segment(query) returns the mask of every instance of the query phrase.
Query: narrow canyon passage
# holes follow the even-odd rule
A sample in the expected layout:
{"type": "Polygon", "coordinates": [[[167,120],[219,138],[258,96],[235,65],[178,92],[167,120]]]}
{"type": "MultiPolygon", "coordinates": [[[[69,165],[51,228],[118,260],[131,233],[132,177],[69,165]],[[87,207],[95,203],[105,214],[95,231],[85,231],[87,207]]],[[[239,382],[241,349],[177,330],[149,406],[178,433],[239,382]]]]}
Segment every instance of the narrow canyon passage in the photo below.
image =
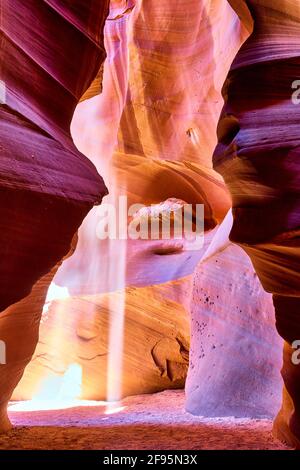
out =
{"type": "Polygon", "coordinates": [[[0,233],[0,449],[219,449],[284,450],[300,447],[300,393],[299,246],[298,173],[300,104],[300,2],[296,0],[60,0],[1,0],[0,111],[0,208],[2,229],[0,233]]]}

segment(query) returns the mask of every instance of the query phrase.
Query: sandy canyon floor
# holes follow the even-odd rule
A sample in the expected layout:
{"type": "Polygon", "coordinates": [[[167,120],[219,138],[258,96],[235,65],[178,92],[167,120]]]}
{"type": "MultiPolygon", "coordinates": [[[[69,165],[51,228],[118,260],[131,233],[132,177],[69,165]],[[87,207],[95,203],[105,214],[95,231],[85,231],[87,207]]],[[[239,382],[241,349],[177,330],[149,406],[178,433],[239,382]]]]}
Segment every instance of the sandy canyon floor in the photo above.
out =
{"type": "Polygon", "coordinates": [[[165,450],[176,449],[193,450],[197,449],[260,450],[284,450],[288,448],[274,439],[271,434],[272,424],[270,420],[262,420],[227,418],[220,418],[208,419],[191,415],[184,411],[184,391],[166,391],[158,394],[131,397],[124,400],[119,411],[111,414],[105,414],[106,408],[102,406],[81,406],[67,409],[38,411],[10,411],[10,418],[14,425],[14,429],[7,434],[0,436],[0,449],[75,449],[93,450],[112,449],[130,449],[165,450]]]}

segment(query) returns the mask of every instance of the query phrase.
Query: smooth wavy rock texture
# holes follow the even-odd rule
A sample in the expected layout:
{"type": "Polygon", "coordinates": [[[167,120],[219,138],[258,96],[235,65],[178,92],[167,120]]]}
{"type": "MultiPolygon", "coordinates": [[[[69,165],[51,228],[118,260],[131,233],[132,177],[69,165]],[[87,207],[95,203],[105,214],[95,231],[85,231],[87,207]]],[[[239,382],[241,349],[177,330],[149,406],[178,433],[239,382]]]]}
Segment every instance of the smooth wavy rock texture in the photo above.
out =
{"type": "Polygon", "coordinates": [[[88,212],[95,204],[99,204],[108,191],[92,163],[77,150],[70,135],[70,125],[76,105],[97,74],[105,56],[103,41],[103,29],[108,10],[108,0],[76,0],[72,2],[52,0],[39,1],[1,0],[1,28],[0,85],[1,91],[0,120],[0,191],[1,195],[0,214],[1,225],[0,236],[0,312],[0,337],[6,340],[7,364],[1,368],[0,394],[5,422],[5,404],[30,358],[36,344],[38,319],[46,293],[44,279],[70,250],[72,238],[88,212]],[[26,333],[27,345],[12,332],[19,328],[19,335],[26,333]],[[44,290],[39,293],[40,282],[44,290]],[[20,322],[15,321],[13,311],[20,322]]]}
{"type": "Polygon", "coordinates": [[[1,0],[1,79],[5,91],[4,102],[1,106],[1,157],[0,164],[1,218],[2,222],[0,243],[3,248],[1,267],[0,310],[28,294],[34,282],[51,269],[69,250],[71,239],[87,212],[95,203],[99,203],[106,190],[103,182],[90,162],[75,148],[70,135],[70,125],[76,104],[96,74],[105,56],[102,37],[102,30],[107,11],[107,2],[97,1],[75,1],[71,8],[69,2],[46,1],[38,2],[33,1],[1,0]]]}
{"type": "MultiPolygon", "coordinates": [[[[151,393],[171,388],[183,388],[188,368],[189,346],[189,317],[182,304],[175,299],[171,292],[176,290],[176,286],[165,285],[139,288],[135,287],[127,288],[125,292],[119,291],[105,294],[75,297],[52,302],[47,313],[43,315],[40,330],[41,338],[31,363],[26,369],[24,376],[13,396],[14,400],[30,400],[34,398],[52,399],[67,398],[75,392],[77,398],[88,400],[107,400],[107,392],[109,355],[113,353],[108,341],[111,316],[121,316],[118,306],[125,294],[125,317],[124,324],[125,334],[122,361],[122,371],[118,370],[114,380],[116,389],[120,381],[121,397],[145,393],[151,393]],[[81,375],[77,390],[71,382],[67,391],[66,383],[75,363],[81,375]]],[[[177,291],[184,288],[179,284],[177,291]]]]}
{"type": "MultiPolygon", "coordinates": [[[[72,133],[79,148],[92,159],[97,167],[103,167],[103,155],[110,156],[116,193],[126,194],[130,203],[158,204],[175,197],[189,203],[205,203],[205,229],[209,230],[223,219],[231,203],[222,179],[212,169],[211,156],[216,143],[216,123],[222,106],[221,89],[230,65],[242,43],[251,32],[252,22],[250,13],[244,8],[238,11],[245,28],[228,3],[213,0],[209,2],[178,2],[175,6],[169,2],[127,2],[132,9],[125,9],[125,2],[113,2],[105,30],[105,40],[108,57],[104,71],[102,94],[79,104],[72,123],[72,133]]],[[[255,405],[260,409],[256,413],[273,415],[278,407],[281,384],[279,374],[271,369],[280,365],[280,341],[273,331],[271,298],[263,293],[247,259],[241,250],[231,247],[217,259],[224,270],[224,278],[230,278],[231,290],[220,274],[215,258],[204,264],[209,276],[204,277],[202,265],[195,270],[193,302],[189,306],[189,297],[181,295],[178,300],[192,310],[192,363],[195,367],[190,370],[187,392],[187,402],[189,409],[196,413],[211,412],[214,406],[221,413],[237,412],[242,414],[248,398],[254,401],[248,404],[247,412],[255,414],[255,405]],[[230,381],[240,365],[247,380],[244,390],[244,397],[237,399],[232,386],[228,390],[228,396],[224,393],[223,384],[230,381]],[[202,338],[196,324],[206,322],[210,314],[210,329],[215,333],[220,329],[216,350],[210,351],[210,339],[202,338]],[[209,388],[214,381],[205,377],[213,354],[218,355],[220,350],[223,355],[224,378],[220,378],[220,368],[215,368],[210,376],[216,381],[215,394],[209,388]],[[215,298],[226,285],[226,294],[216,304],[220,312],[219,318],[205,301],[203,287],[215,298]],[[260,308],[264,311],[261,322],[268,331],[265,348],[259,348],[264,331],[254,332],[260,308]],[[256,312],[243,308],[244,300],[251,294],[256,312]],[[251,347],[256,352],[242,368],[243,357],[251,347]],[[264,369],[265,354],[271,344],[272,353],[264,369]],[[209,389],[211,404],[201,400],[209,389]],[[209,351],[204,358],[200,357],[202,340],[204,348],[209,351]],[[273,400],[268,408],[267,402],[273,392],[273,400]],[[225,343],[225,337],[232,333],[232,338],[225,343]],[[235,303],[232,291],[238,297],[235,303]],[[260,396],[264,390],[267,398],[260,396]],[[264,384],[263,374],[268,377],[264,384]]],[[[128,241],[125,285],[139,287],[135,295],[143,297],[143,289],[154,289],[153,284],[169,283],[169,289],[176,292],[176,284],[188,274],[192,283],[192,273],[201,257],[200,252],[176,251],[173,246],[164,247],[162,242],[140,241],[128,241]]],[[[117,265],[120,250],[116,242],[109,257],[108,244],[100,241],[92,248],[90,258],[96,261],[87,265],[86,257],[89,241],[90,226],[84,224],[81,230],[77,253],[65,263],[57,278],[59,285],[68,286],[73,300],[64,304],[82,311],[81,295],[95,296],[101,290],[104,296],[108,287],[113,290],[120,286],[104,286],[103,278],[108,266],[117,265]],[[97,267],[97,258],[100,254],[102,263],[97,267]]],[[[142,301],[137,317],[143,332],[143,318],[148,315],[149,306],[142,301]]],[[[154,383],[152,378],[139,392],[150,390],[154,383]]],[[[28,385],[37,365],[33,364],[28,371],[28,385]]],[[[125,332],[125,338],[135,335],[132,329],[125,332]]],[[[21,383],[18,393],[26,389],[21,383]]],[[[130,386],[136,386],[134,377],[130,386]]],[[[130,365],[130,355],[125,358],[130,365]]],[[[157,388],[164,383],[157,381],[157,388]]]]}
{"type": "MultiPolygon", "coordinates": [[[[105,26],[105,45],[107,53],[103,78],[103,93],[78,105],[72,123],[72,134],[78,148],[91,159],[100,172],[114,175],[108,185],[111,193],[128,195],[128,205],[136,203],[148,205],[161,203],[169,198],[181,199],[187,203],[203,204],[205,209],[205,230],[211,229],[223,220],[231,204],[230,196],[222,178],[212,168],[212,153],[216,143],[216,127],[222,104],[221,89],[231,64],[241,44],[249,34],[226,0],[182,0],[177,2],[149,0],[112,1],[109,16],[105,26]]],[[[74,256],[65,263],[59,274],[59,285],[73,285],[76,293],[98,271],[85,262],[91,224],[86,220],[80,231],[78,248],[74,256]]],[[[106,250],[99,241],[93,250],[93,259],[100,253],[103,260],[106,250]]],[[[98,272],[98,284],[102,284],[103,266],[98,272]]],[[[91,288],[83,293],[96,293],[91,288]]]]}
{"type": "Polygon", "coordinates": [[[205,259],[206,247],[196,250],[171,240],[103,240],[95,236],[100,216],[95,207],[80,229],[77,254],[65,262],[55,281],[71,298],[53,301],[43,321],[38,349],[14,396],[32,399],[44,378],[48,392],[69,379],[72,371],[83,370],[83,397],[105,399],[108,323],[113,315],[112,302],[125,311],[123,391],[125,395],[184,385],[189,347],[187,311],[191,312],[190,366],[186,390],[188,410],[202,415],[273,416],[280,404],[280,337],[275,335],[272,300],[273,293],[278,331],[285,341],[283,376],[285,383],[283,406],[273,428],[276,435],[296,447],[300,439],[300,369],[291,363],[292,341],[300,339],[299,231],[300,211],[299,189],[300,108],[292,98],[294,81],[299,79],[300,35],[300,5],[298,0],[112,0],[108,12],[108,1],[1,0],[1,55],[0,194],[1,246],[0,287],[0,332],[8,342],[7,380],[1,375],[0,385],[2,430],[9,426],[5,406],[34,350],[41,308],[50,279],[63,256],[68,254],[74,234],[87,213],[107,192],[96,168],[106,179],[114,203],[119,195],[128,196],[129,204],[142,203],[148,207],[172,201],[205,205],[205,244],[215,234],[209,231],[221,223],[233,203],[233,225],[230,238],[247,252],[267,293],[263,292],[246,254],[228,241],[229,222],[213,246],[218,250],[205,259]],[[71,123],[74,142],[89,160],[75,148],[69,132],[71,123]],[[223,104],[221,88],[225,102],[216,135],[217,123],[223,104]],[[29,334],[27,343],[22,332],[29,334]]]}
{"type": "Polygon", "coordinates": [[[300,205],[299,163],[300,159],[300,107],[292,100],[294,80],[299,79],[300,67],[300,3],[296,0],[250,0],[246,2],[254,22],[254,31],[240,50],[232,66],[223,89],[225,104],[218,128],[219,143],[214,155],[214,166],[223,176],[232,194],[234,222],[231,234],[231,240],[241,245],[250,256],[264,288],[274,296],[278,331],[288,344],[285,350],[283,373],[286,389],[284,406],[280,416],[290,430],[285,437],[289,441],[300,439],[300,382],[299,367],[292,364],[292,342],[300,339],[300,277],[300,245],[299,241],[300,205]]]}
{"type": "Polygon", "coordinates": [[[238,246],[230,244],[222,251],[216,251],[214,255],[199,264],[194,272],[190,311],[191,317],[191,336],[190,361],[186,387],[186,409],[193,414],[210,417],[225,416],[260,418],[274,418],[280,406],[282,391],[282,381],[280,375],[282,348],[282,341],[276,333],[272,296],[264,292],[248,257],[238,246]]]}
{"type": "MultiPolygon", "coordinates": [[[[128,196],[128,205],[139,203],[149,205],[162,203],[170,198],[176,198],[188,203],[205,205],[205,230],[213,228],[223,219],[231,204],[230,197],[222,179],[212,168],[211,156],[216,143],[216,125],[222,105],[221,88],[238,48],[248,33],[226,1],[147,1],[113,1],[105,28],[105,43],[107,58],[104,69],[102,94],[78,104],[72,124],[72,134],[79,149],[91,159],[100,171],[107,166],[106,174],[112,173],[113,177],[109,184],[110,194],[128,196]]],[[[130,239],[126,245],[127,267],[123,285],[117,285],[119,278],[117,271],[109,285],[107,273],[116,272],[122,248],[114,240],[109,249],[109,242],[93,239],[97,223],[97,214],[91,214],[80,229],[77,251],[74,256],[65,262],[56,279],[58,284],[69,288],[72,301],[64,303],[66,314],[74,315],[69,309],[83,312],[82,295],[94,299],[118,288],[138,287],[135,293],[138,300],[168,282],[174,297],[178,297],[176,281],[191,273],[199,258],[199,252],[180,251],[177,244],[138,240],[134,244],[130,239]]],[[[145,345],[135,340],[136,334],[132,326],[124,330],[125,342],[135,341],[139,356],[152,359],[136,366],[139,376],[148,378],[141,380],[128,374],[124,379],[124,393],[142,393],[174,386],[176,382],[159,375],[150,353],[152,344],[145,345]]],[[[36,386],[36,370],[42,370],[44,365],[53,363],[48,353],[46,361],[39,360],[29,367],[26,382],[21,383],[17,395],[31,397],[34,391],[27,385],[36,386]]],[[[89,372],[84,376],[90,391],[101,397],[104,393],[106,357],[92,361],[101,360],[104,367],[98,385],[89,372]]],[[[146,336],[145,320],[151,310],[147,302],[142,302],[136,314],[135,328],[146,336]]],[[[133,370],[135,355],[125,354],[126,370],[133,370]]],[[[130,300],[131,296],[126,289],[126,315],[131,316],[130,300]]],[[[164,302],[157,305],[157,316],[164,318],[164,302]]],[[[172,356],[177,349],[177,344],[172,341],[168,345],[172,356]]],[[[181,295],[177,301],[188,304],[188,299],[181,295]]],[[[74,344],[80,348],[80,340],[75,336],[74,344]]],[[[55,327],[51,314],[47,323],[55,327]]],[[[163,327],[163,334],[168,337],[167,329],[163,327]]],[[[42,342],[47,330],[42,329],[42,342]]],[[[185,369],[181,382],[183,384],[186,373],[185,369]]],[[[74,362],[81,362],[74,355],[74,362]]]]}
{"type": "MultiPolygon", "coordinates": [[[[247,37],[248,33],[226,1],[214,0],[207,1],[189,0],[176,2],[148,0],[112,1],[110,13],[105,28],[105,44],[107,52],[107,61],[104,68],[103,93],[91,100],[81,103],[77,108],[72,125],[72,132],[77,146],[100,168],[104,166],[103,158],[116,154],[116,165],[119,158],[124,172],[127,154],[127,186],[136,185],[134,173],[131,181],[132,156],[140,157],[145,179],[156,161],[193,163],[202,167],[204,178],[206,168],[212,168],[211,156],[216,143],[216,126],[222,106],[221,89],[230,66],[243,40],[247,37]]],[[[224,185],[224,195],[220,197],[220,208],[216,218],[224,216],[230,204],[224,185]]],[[[180,197],[175,192],[181,190],[176,179],[163,185],[173,191],[173,197],[180,197]]],[[[155,189],[159,192],[161,185],[151,183],[152,195],[151,202],[156,203],[161,202],[159,194],[155,195],[155,189]]],[[[178,166],[177,174],[182,175],[182,187],[189,185],[189,178],[184,176],[184,167],[178,166]]],[[[208,171],[206,186],[211,180],[211,172],[208,171]]],[[[202,202],[202,193],[197,193],[198,202],[202,202]]],[[[215,190],[212,180],[211,194],[215,190]]],[[[222,181],[216,174],[219,186],[222,181]]]]}

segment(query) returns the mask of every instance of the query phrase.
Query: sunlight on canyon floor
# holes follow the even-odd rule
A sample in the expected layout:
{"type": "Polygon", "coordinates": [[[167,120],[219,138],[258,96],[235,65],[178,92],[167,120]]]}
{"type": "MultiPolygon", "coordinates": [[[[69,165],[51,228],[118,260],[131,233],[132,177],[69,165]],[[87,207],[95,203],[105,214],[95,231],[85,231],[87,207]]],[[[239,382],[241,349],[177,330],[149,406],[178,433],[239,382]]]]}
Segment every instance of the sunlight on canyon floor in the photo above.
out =
{"type": "Polygon", "coordinates": [[[69,403],[73,408],[59,408],[59,403],[53,403],[53,407],[59,409],[31,410],[25,411],[24,402],[19,403],[23,410],[14,408],[18,404],[11,404],[9,414],[11,420],[15,427],[12,431],[0,437],[0,449],[150,449],[166,450],[171,449],[271,449],[283,450],[287,448],[274,439],[271,434],[272,424],[271,420],[238,419],[233,417],[225,418],[206,418],[194,416],[184,411],[184,391],[167,391],[155,394],[130,397],[115,405],[110,414],[109,409],[106,402],[83,402],[77,401],[69,403]]]}
{"type": "Polygon", "coordinates": [[[126,408],[117,403],[111,403],[102,401],[82,400],[77,399],[71,400],[45,400],[33,399],[33,400],[13,402],[9,405],[8,410],[10,412],[29,412],[27,411],[35,412],[55,410],[59,411],[60,410],[70,409],[82,407],[98,407],[105,408],[104,414],[112,414],[120,412],[126,408]]]}

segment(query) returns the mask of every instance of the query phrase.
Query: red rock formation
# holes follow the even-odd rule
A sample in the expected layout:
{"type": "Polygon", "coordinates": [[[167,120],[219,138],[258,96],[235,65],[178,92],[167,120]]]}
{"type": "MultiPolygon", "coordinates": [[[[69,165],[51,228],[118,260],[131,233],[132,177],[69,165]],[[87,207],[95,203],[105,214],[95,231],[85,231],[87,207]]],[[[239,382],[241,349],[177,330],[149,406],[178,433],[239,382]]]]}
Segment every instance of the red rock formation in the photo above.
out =
{"type": "Polygon", "coordinates": [[[42,1],[1,0],[1,31],[0,81],[1,86],[0,125],[0,190],[1,194],[0,215],[1,224],[0,237],[1,256],[0,275],[0,311],[4,311],[0,327],[0,339],[3,335],[8,342],[9,353],[5,372],[2,365],[0,382],[1,410],[5,420],[5,405],[34,349],[37,340],[36,333],[38,312],[34,322],[29,308],[23,311],[22,331],[26,331],[29,339],[27,346],[21,347],[14,334],[8,339],[8,330],[14,331],[15,324],[10,305],[21,300],[29,294],[33,286],[44,276],[69,252],[72,238],[86,215],[93,205],[100,203],[107,190],[95,167],[75,148],[70,133],[70,125],[76,104],[97,74],[105,56],[103,44],[103,25],[108,12],[108,0],[76,0],[72,2],[52,0],[42,1]],[[13,379],[4,381],[2,374],[12,375],[13,379]],[[15,372],[6,372],[10,365],[15,372]],[[31,327],[36,331],[31,335],[31,327]]]}
{"type": "Polygon", "coordinates": [[[248,258],[239,247],[230,244],[224,251],[216,252],[213,256],[197,266],[193,278],[193,291],[191,301],[191,334],[190,363],[186,386],[186,408],[190,413],[210,417],[227,416],[259,418],[265,417],[274,418],[280,405],[282,384],[280,372],[282,341],[276,333],[274,314],[271,295],[264,292],[248,258]]]}
{"type": "Polygon", "coordinates": [[[174,3],[169,0],[162,0],[159,4],[154,0],[118,1],[112,0],[110,13],[105,29],[105,42],[108,56],[104,72],[103,94],[78,106],[73,123],[73,134],[76,142],[95,163],[102,164],[103,153],[108,158],[116,148],[120,154],[135,155],[149,159],[192,162],[211,168],[211,155],[216,143],[215,130],[222,103],[220,90],[233,59],[241,43],[249,35],[225,0],[213,0],[209,1],[187,0],[174,3]]]}
{"type": "MultiPolygon", "coordinates": [[[[0,186],[4,203],[0,209],[3,262],[1,266],[0,309],[12,304],[1,317],[0,328],[9,345],[13,367],[6,365],[7,381],[0,377],[2,429],[9,425],[4,407],[34,349],[41,308],[50,277],[43,278],[69,250],[71,239],[88,210],[105,195],[105,188],[93,165],[75,149],[68,131],[77,101],[92,97],[78,106],[73,123],[73,135],[78,146],[100,170],[113,171],[114,194],[128,194],[129,203],[159,204],[169,198],[205,205],[206,230],[221,222],[231,202],[223,181],[211,167],[211,155],[216,142],[215,127],[222,104],[220,90],[237,50],[254,27],[254,32],[239,52],[224,88],[225,106],[218,130],[219,144],[215,153],[215,167],[224,177],[232,194],[235,220],[231,238],[249,253],[265,288],[274,294],[278,328],[287,343],[283,373],[286,385],[284,406],[275,428],[290,441],[299,434],[299,369],[291,365],[291,342],[298,337],[299,264],[298,259],[298,184],[297,171],[299,112],[291,101],[292,81],[298,78],[300,8],[296,0],[228,0],[137,1],[113,0],[106,28],[107,65],[104,70],[103,95],[99,96],[103,67],[102,29],[108,2],[97,0],[48,0],[37,5],[33,0],[2,0],[1,31],[1,109],[0,186]],[[25,330],[32,310],[35,318],[30,324],[31,341],[26,345],[14,324],[25,330]],[[17,352],[13,347],[17,341],[21,348],[17,352]],[[24,299],[34,284],[32,295],[24,299]],[[229,5],[237,12],[245,28],[229,5]]],[[[191,287],[192,272],[201,254],[154,241],[126,243],[127,271],[122,281],[110,271],[120,257],[122,243],[94,240],[97,217],[93,211],[81,230],[78,254],[66,264],[57,280],[63,285],[79,296],[52,305],[42,328],[42,342],[15,395],[19,398],[31,398],[37,385],[36,376],[51,368],[62,375],[74,361],[86,367],[83,398],[105,398],[108,315],[107,299],[118,298],[117,288],[126,288],[126,316],[124,394],[147,392],[183,384],[188,350],[187,320],[182,305],[188,304],[189,294],[181,286],[191,287]],[[51,337],[62,339],[60,353],[68,351],[67,363],[49,353],[51,337]],[[174,324],[168,324],[173,313],[178,315],[174,324]],[[106,274],[110,272],[111,284],[106,284],[106,274]],[[160,298],[152,299],[163,291],[169,292],[160,298]],[[178,331],[184,342],[176,341],[178,331]],[[93,311],[90,320],[87,304],[93,311]]],[[[188,410],[202,414],[271,415],[278,404],[278,347],[281,339],[273,337],[271,296],[263,293],[248,261],[238,247],[228,246],[224,252],[195,270],[192,312],[192,351],[187,393],[188,410]]]]}
{"type": "Polygon", "coordinates": [[[105,54],[102,44],[102,29],[107,10],[107,2],[93,1],[76,1],[71,8],[68,2],[59,2],[52,0],[46,2],[3,0],[1,4],[1,79],[5,92],[5,101],[1,108],[1,169],[1,218],[0,245],[5,248],[1,256],[0,311],[28,294],[34,282],[49,271],[69,250],[71,239],[86,213],[95,203],[99,203],[106,190],[93,165],[75,148],[70,135],[70,125],[76,104],[98,71],[105,54]]]}
{"type": "Polygon", "coordinates": [[[89,400],[107,400],[107,392],[109,355],[112,353],[108,338],[112,314],[117,318],[123,314],[118,309],[125,297],[124,345],[122,349],[122,370],[117,370],[114,379],[116,388],[120,385],[120,396],[125,396],[156,392],[171,388],[183,388],[188,368],[189,334],[189,317],[182,304],[174,299],[175,285],[167,285],[139,288],[135,287],[127,288],[125,292],[119,291],[111,293],[77,297],[53,302],[42,319],[40,331],[40,341],[32,360],[26,369],[24,376],[12,398],[16,400],[30,400],[34,398],[49,398],[53,400],[61,398],[63,393],[69,393],[73,397],[89,400]],[[82,381],[79,379],[78,390],[72,383],[69,390],[63,391],[66,378],[72,365],[82,370],[82,381]]]}
{"type": "MultiPolygon", "coordinates": [[[[109,165],[114,178],[115,192],[128,195],[128,203],[156,204],[175,197],[189,203],[203,203],[205,207],[205,226],[208,230],[221,221],[229,209],[231,202],[222,178],[212,169],[211,156],[216,143],[216,125],[222,107],[221,88],[231,63],[242,41],[247,37],[248,33],[241,25],[237,16],[226,1],[214,0],[208,2],[196,0],[183,0],[176,3],[166,0],[159,3],[155,0],[125,2],[113,0],[108,20],[105,27],[105,41],[108,58],[105,64],[102,94],[79,104],[76,110],[72,124],[72,134],[79,149],[92,160],[99,170],[109,165]]],[[[85,221],[80,232],[79,244],[75,256],[62,266],[57,282],[61,285],[70,285],[74,293],[81,293],[81,287],[97,272],[95,267],[86,263],[84,254],[89,241],[89,221],[85,221]]],[[[106,245],[98,241],[93,256],[97,259],[96,253],[101,253],[102,266],[99,270],[97,284],[102,283],[106,245]]],[[[114,192],[110,181],[110,193],[114,192]]],[[[84,293],[96,293],[93,289],[84,293]]]]}
{"type": "MultiPolygon", "coordinates": [[[[232,194],[234,221],[230,239],[241,245],[249,255],[265,289],[274,294],[274,301],[278,331],[288,344],[285,350],[282,374],[285,382],[284,405],[275,426],[276,434],[300,447],[300,368],[292,364],[291,343],[300,338],[300,285],[299,228],[300,222],[299,177],[300,137],[299,133],[300,109],[292,102],[293,82],[299,78],[300,36],[300,5],[298,0],[248,0],[246,3],[254,20],[254,31],[239,52],[231,68],[223,92],[226,101],[218,127],[219,142],[214,157],[214,166],[223,176],[232,194]]],[[[245,18],[245,3],[232,1],[240,9],[241,18],[245,18]]]]}
{"type": "MultiPolygon", "coordinates": [[[[168,0],[159,3],[152,1],[113,2],[105,30],[107,61],[104,68],[103,93],[78,105],[72,125],[72,133],[77,146],[101,169],[107,161],[113,175],[114,189],[109,183],[110,193],[128,195],[128,203],[158,204],[169,198],[178,198],[188,203],[203,203],[205,207],[205,228],[210,229],[223,219],[230,205],[230,199],[222,179],[211,167],[211,155],[216,142],[215,128],[222,104],[221,87],[230,64],[246,34],[236,15],[225,1],[214,0],[209,3],[192,0],[173,3],[168,0]],[[229,31],[225,27],[228,21],[232,25],[229,31]]],[[[74,317],[74,310],[78,311],[78,322],[83,314],[81,295],[89,295],[89,299],[104,298],[106,292],[129,286],[136,286],[135,296],[141,303],[136,316],[136,327],[142,335],[147,335],[145,320],[151,311],[147,302],[142,302],[145,292],[156,289],[149,286],[184,277],[191,273],[199,257],[199,252],[191,254],[185,250],[179,253],[177,246],[159,241],[128,241],[126,278],[119,285],[118,260],[123,243],[96,240],[95,235],[97,216],[94,212],[84,223],[80,231],[79,242],[75,255],[64,264],[54,282],[68,287],[74,299],[64,303],[65,314],[74,317]],[[86,262],[88,250],[92,263],[86,262]]],[[[127,372],[124,379],[124,393],[142,393],[174,386],[175,381],[159,376],[154,361],[150,360],[139,365],[143,382],[127,372]]],[[[37,386],[36,375],[37,368],[44,376],[43,364],[54,364],[48,353],[48,360],[34,363],[27,370],[25,380],[19,387],[16,397],[33,397],[33,388],[37,386]]],[[[105,397],[105,357],[97,358],[92,362],[103,361],[99,368],[99,384],[92,377],[93,364],[91,363],[85,378],[90,396],[105,397]]],[[[125,329],[125,342],[135,341],[139,357],[149,357],[153,344],[136,341],[136,334],[133,328],[125,329]]],[[[126,371],[132,370],[134,358],[125,352],[126,371]]],[[[76,337],[74,326],[68,330],[77,349],[82,341],[76,337]]],[[[47,324],[56,331],[54,308],[47,324]]],[[[170,333],[164,325],[162,332],[167,345],[170,338],[170,333]]],[[[176,354],[177,346],[172,340],[169,345],[170,355],[176,354]]],[[[157,307],[164,319],[164,300],[157,307]]],[[[46,341],[46,329],[42,327],[42,342],[46,341]]],[[[181,294],[177,302],[189,304],[181,294]]],[[[178,296],[176,283],[169,288],[178,296]]],[[[131,315],[129,294],[127,316],[131,315]]],[[[104,337],[100,344],[107,349],[104,337]]],[[[161,335],[155,331],[153,338],[161,335]]],[[[93,350],[95,343],[88,346],[93,350]]]]}
{"type": "MultiPolygon", "coordinates": [[[[104,72],[103,94],[79,105],[74,116],[73,135],[79,147],[100,167],[103,163],[103,154],[107,157],[113,154],[112,164],[117,190],[128,195],[129,203],[138,202],[146,204],[157,203],[174,196],[189,202],[205,202],[206,228],[211,228],[224,217],[230,203],[222,182],[211,168],[211,155],[215,142],[216,117],[221,108],[220,89],[230,63],[248,32],[241,30],[238,19],[227,3],[218,1],[209,2],[187,2],[186,11],[192,11],[193,15],[182,15],[182,2],[177,2],[175,10],[170,2],[137,2],[133,10],[125,10],[123,1],[119,3],[120,10],[111,11],[106,28],[108,59],[104,72]],[[188,44],[181,50],[181,36],[186,33],[189,26],[188,44]],[[206,48],[202,48],[203,38],[206,48]]],[[[211,380],[203,380],[211,366],[212,354],[218,355],[220,350],[210,351],[210,339],[204,345],[209,351],[203,361],[199,360],[197,351],[202,338],[198,336],[196,322],[205,322],[209,314],[207,306],[196,292],[205,286],[212,296],[225,285],[224,280],[215,273],[215,260],[205,266],[209,274],[203,278],[201,266],[196,270],[192,324],[192,363],[195,367],[190,372],[187,394],[189,410],[211,413],[214,406],[221,414],[225,412],[244,414],[247,398],[251,395],[254,402],[246,406],[252,415],[274,414],[278,402],[279,375],[271,368],[279,365],[278,354],[280,340],[273,335],[272,328],[273,309],[270,300],[262,291],[246,258],[240,250],[231,247],[221,258],[225,278],[230,278],[237,300],[230,294],[216,304],[222,321],[215,315],[209,326],[216,333],[219,328],[218,344],[223,342],[235,327],[234,333],[222,351],[222,364],[226,377],[219,381],[220,369],[216,367],[211,380]],[[226,399],[222,385],[230,382],[235,366],[243,368],[239,377],[245,378],[244,397],[236,400],[233,387],[229,385],[226,399]],[[266,310],[263,324],[267,331],[265,348],[258,348],[265,335],[260,329],[255,336],[256,308],[266,310]],[[244,309],[244,297],[253,297],[254,313],[250,307],[246,309],[244,321],[239,319],[240,309],[244,309]],[[255,354],[241,367],[241,359],[251,346],[252,335],[255,354]],[[265,367],[265,356],[274,346],[274,353],[265,367]],[[208,393],[211,399],[210,407],[203,399],[208,393]],[[273,394],[274,398],[268,407],[267,399],[273,394]],[[243,283],[238,279],[243,274],[243,283]],[[262,377],[265,372],[267,381],[262,377]]],[[[177,279],[191,273],[200,256],[198,252],[191,255],[183,249],[181,254],[168,250],[172,255],[163,260],[157,254],[167,252],[160,242],[127,243],[127,270],[125,284],[142,287],[177,279]]],[[[88,244],[89,226],[82,231],[78,250],[74,257],[66,262],[57,279],[61,285],[68,285],[72,294],[92,294],[122,287],[118,285],[105,286],[103,280],[107,265],[116,263],[120,247],[116,241],[108,259],[107,243],[98,241],[93,250],[94,263],[87,265],[85,255],[88,244]],[[101,255],[101,266],[97,260],[101,255]]],[[[138,316],[142,332],[144,316],[148,316],[149,306],[142,302],[138,316]]],[[[82,310],[80,298],[75,298],[65,304],[65,308],[78,306],[82,310]]],[[[247,19],[247,31],[251,29],[251,16],[243,8],[239,14],[247,19]]],[[[27,385],[34,374],[34,364],[28,371],[27,385]]],[[[152,378],[145,386],[139,388],[140,392],[150,390],[152,378]]],[[[154,383],[158,389],[166,384],[158,381],[154,383]]],[[[134,337],[134,331],[125,331],[125,335],[134,337]]],[[[189,303],[181,294],[179,301],[189,303]]],[[[143,297],[142,288],[135,295],[143,297]]],[[[27,387],[27,397],[33,395],[27,387]]],[[[19,387],[20,397],[25,388],[19,387]]],[[[244,385],[240,382],[240,396],[244,385]]],[[[125,359],[130,365],[130,356],[125,359]]],[[[130,387],[136,386],[133,379],[130,387]]]]}

